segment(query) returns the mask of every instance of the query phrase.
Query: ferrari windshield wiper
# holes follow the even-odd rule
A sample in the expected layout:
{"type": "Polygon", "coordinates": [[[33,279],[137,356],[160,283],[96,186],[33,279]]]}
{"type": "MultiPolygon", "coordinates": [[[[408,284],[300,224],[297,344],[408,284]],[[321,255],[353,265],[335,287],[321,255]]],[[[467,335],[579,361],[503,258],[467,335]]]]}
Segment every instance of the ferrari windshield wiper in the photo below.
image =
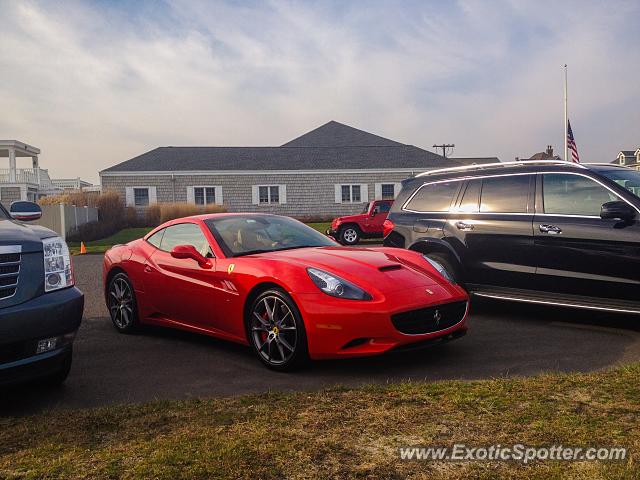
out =
{"type": "Polygon", "coordinates": [[[264,253],[271,252],[274,250],[266,249],[255,249],[257,250],[253,250],[242,252],[240,252],[232,256],[237,257],[250,255],[264,253]]]}

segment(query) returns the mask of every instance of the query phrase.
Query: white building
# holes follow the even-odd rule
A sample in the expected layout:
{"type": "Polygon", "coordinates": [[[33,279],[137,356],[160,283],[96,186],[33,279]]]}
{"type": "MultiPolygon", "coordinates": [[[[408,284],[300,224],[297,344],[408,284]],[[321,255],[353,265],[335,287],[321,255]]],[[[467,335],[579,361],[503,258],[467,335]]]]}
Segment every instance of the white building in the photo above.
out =
{"type": "Polygon", "coordinates": [[[8,206],[12,201],[23,200],[36,201],[44,196],[61,193],[62,190],[54,186],[50,178],[47,170],[39,168],[39,159],[40,149],[20,141],[14,140],[0,140],[0,159],[8,158],[8,168],[0,169],[0,202],[8,206]],[[31,161],[31,168],[17,168],[18,158],[28,157],[31,161]]]}
{"type": "Polygon", "coordinates": [[[79,177],[75,178],[57,179],[51,179],[54,186],[63,190],[68,191],[79,191],[83,190],[90,191],[94,191],[94,185],[91,183],[83,180],[79,177]]]}

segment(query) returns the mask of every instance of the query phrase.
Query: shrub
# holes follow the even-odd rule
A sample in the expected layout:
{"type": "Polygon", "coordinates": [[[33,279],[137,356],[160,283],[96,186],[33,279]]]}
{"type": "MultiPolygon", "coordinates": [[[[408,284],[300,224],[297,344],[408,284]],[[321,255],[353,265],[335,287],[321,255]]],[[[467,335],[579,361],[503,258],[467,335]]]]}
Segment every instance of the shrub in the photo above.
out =
{"type": "Polygon", "coordinates": [[[127,206],[124,211],[124,222],[127,227],[133,227],[146,226],[144,221],[141,221],[138,217],[136,209],[131,206],[127,206]]]}
{"type": "Polygon", "coordinates": [[[161,215],[160,204],[149,205],[146,211],[146,226],[155,226],[161,223],[160,221],[161,215]]]}
{"type": "Polygon", "coordinates": [[[164,222],[178,218],[202,214],[213,213],[218,213],[227,211],[224,207],[217,205],[198,206],[193,204],[183,203],[159,203],[148,207],[146,213],[146,218],[147,226],[155,226],[164,222]]]}
{"type": "Polygon", "coordinates": [[[300,216],[292,217],[297,220],[304,223],[324,223],[331,222],[332,220],[341,215],[330,216],[324,215],[313,215],[311,216],[300,216]]]}

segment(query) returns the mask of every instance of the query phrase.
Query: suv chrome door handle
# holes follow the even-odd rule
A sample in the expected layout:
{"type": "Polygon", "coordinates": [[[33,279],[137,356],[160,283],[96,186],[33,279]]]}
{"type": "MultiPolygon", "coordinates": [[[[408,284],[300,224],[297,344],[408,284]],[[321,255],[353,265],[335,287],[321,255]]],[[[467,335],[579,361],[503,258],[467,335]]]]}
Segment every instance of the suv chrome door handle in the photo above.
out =
{"type": "Polygon", "coordinates": [[[542,224],[538,226],[541,233],[546,233],[552,235],[556,235],[561,233],[563,231],[558,227],[554,225],[542,224]]]}
{"type": "Polygon", "coordinates": [[[464,231],[469,231],[474,229],[474,225],[470,224],[460,221],[459,221],[455,223],[455,225],[459,230],[464,231]]]}

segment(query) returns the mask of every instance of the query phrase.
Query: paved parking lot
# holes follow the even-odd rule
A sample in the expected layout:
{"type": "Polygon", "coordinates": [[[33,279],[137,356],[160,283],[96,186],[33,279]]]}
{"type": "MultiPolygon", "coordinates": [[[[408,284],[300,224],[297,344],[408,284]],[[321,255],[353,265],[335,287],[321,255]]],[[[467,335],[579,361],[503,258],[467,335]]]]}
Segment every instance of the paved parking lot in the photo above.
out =
{"type": "Polygon", "coordinates": [[[475,379],[532,374],[547,371],[590,371],[621,363],[640,360],[640,318],[562,309],[539,308],[521,304],[495,302],[474,304],[468,336],[454,342],[422,351],[374,358],[343,361],[317,362],[305,370],[290,374],[272,372],[264,368],[247,348],[206,337],[171,330],[150,328],[137,335],[120,335],[112,327],[102,300],[101,255],[89,255],[74,258],[78,285],[86,294],[85,317],[77,338],[73,368],[65,385],[48,391],[27,386],[4,393],[0,402],[0,411],[4,414],[24,414],[55,407],[84,407],[161,399],[180,399],[198,396],[221,396],[278,390],[315,389],[335,385],[355,385],[374,382],[382,383],[409,380],[475,379]]]}

